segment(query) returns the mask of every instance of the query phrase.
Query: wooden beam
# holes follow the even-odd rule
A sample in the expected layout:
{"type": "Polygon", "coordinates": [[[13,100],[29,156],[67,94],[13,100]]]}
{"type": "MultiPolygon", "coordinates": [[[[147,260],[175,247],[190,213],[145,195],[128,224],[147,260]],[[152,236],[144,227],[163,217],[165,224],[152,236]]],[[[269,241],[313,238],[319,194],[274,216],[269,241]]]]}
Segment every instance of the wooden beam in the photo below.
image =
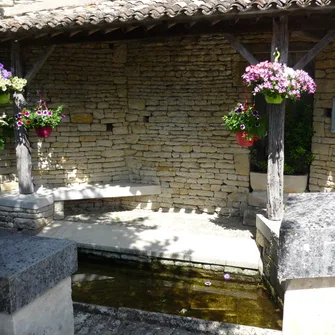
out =
{"type": "Polygon", "coordinates": [[[52,46],[47,47],[47,49],[41,53],[40,57],[37,60],[30,71],[29,71],[25,77],[28,83],[29,84],[39,70],[44,64],[48,58],[54,50],[55,49],[55,45],[50,45],[52,46]]]}
{"type": "MultiPolygon", "coordinates": [[[[19,194],[30,194],[34,193],[34,188],[31,171],[32,169],[31,152],[31,148],[26,128],[22,126],[18,127],[15,121],[14,126],[14,130],[16,149],[17,171],[19,183],[19,194]]],[[[12,71],[15,75],[19,77],[23,77],[23,66],[22,62],[20,46],[19,42],[16,41],[12,43],[11,57],[12,71]]],[[[26,102],[24,97],[21,92],[17,92],[13,94],[14,102],[13,110],[15,115],[21,112],[22,108],[26,102]]]]}
{"type": "MultiPolygon", "coordinates": [[[[276,221],[282,220],[284,212],[283,200],[284,180],[284,134],[285,112],[285,98],[282,103],[277,105],[272,104],[268,104],[267,111],[269,120],[268,139],[268,162],[267,185],[267,213],[268,219],[276,221]]],[[[278,49],[280,53],[280,57],[279,61],[282,63],[287,63],[288,57],[289,41],[288,20],[287,15],[283,17],[273,19],[273,34],[271,48],[271,60],[274,61],[276,56],[274,53],[278,49]]]]}
{"type": "Polygon", "coordinates": [[[101,29],[99,28],[95,28],[97,29],[93,29],[89,31],[88,32],[88,36],[89,36],[99,31],[101,29]]]}
{"type": "Polygon", "coordinates": [[[105,29],[103,33],[105,34],[109,34],[109,33],[119,29],[119,27],[114,27],[106,29],[105,29]]]}
{"type": "Polygon", "coordinates": [[[76,35],[77,35],[77,34],[82,32],[82,30],[75,30],[77,31],[72,31],[69,35],[70,38],[76,35]]]}
{"type": "Polygon", "coordinates": [[[224,33],[223,35],[230,43],[250,64],[254,65],[258,63],[257,59],[237,40],[234,36],[230,34],[224,33]]]}
{"type": "Polygon", "coordinates": [[[311,60],[315,58],[318,53],[335,39],[335,30],[332,30],[327,33],[310,51],[306,54],[295,64],[294,69],[303,69],[311,60]]]}
{"type": "Polygon", "coordinates": [[[302,31],[292,31],[292,36],[298,37],[308,41],[315,42],[319,42],[321,38],[322,37],[318,34],[310,32],[302,31]]]}

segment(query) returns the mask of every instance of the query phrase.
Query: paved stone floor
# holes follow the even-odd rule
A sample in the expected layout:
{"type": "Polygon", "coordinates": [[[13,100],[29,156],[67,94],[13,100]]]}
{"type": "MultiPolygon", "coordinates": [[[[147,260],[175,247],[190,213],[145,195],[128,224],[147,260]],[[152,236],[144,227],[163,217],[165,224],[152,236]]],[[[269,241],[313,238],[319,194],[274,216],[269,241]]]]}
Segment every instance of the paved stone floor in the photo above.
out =
{"type": "Polygon", "coordinates": [[[255,242],[253,228],[243,226],[240,218],[232,217],[223,217],[212,215],[189,213],[166,213],[141,210],[132,211],[96,213],[90,212],[67,216],[63,221],[54,221],[52,225],[45,227],[39,235],[48,237],[73,239],[81,248],[90,249],[160,257],[161,258],[244,268],[256,270],[260,269],[260,254],[255,242]]]}
{"type": "Polygon", "coordinates": [[[147,312],[128,308],[110,308],[76,303],[74,304],[75,326],[75,335],[279,335],[283,332],[274,330],[239,325],[227,324],[177,316],[158,313],[147,312]]]}

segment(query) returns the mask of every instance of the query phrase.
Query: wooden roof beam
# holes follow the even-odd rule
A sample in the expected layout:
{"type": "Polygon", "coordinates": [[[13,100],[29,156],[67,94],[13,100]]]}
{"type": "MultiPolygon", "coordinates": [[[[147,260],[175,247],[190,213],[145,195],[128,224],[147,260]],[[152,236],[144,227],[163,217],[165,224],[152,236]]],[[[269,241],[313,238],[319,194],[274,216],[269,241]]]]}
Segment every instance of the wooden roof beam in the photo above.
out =
{"type": "Polygon", "coordinates": [[[296,69],[303,69],[311,60],[315,58],[318,53],[335,39],[335,30],[331,30],[307,53],[297,62],[293,68],[296,69]]]}
{"type": "Polygon", "coordinates": [[[223,33],[223,35],[228,42],[241,54],[241,56],[245,58],[250,64],[254,65],[258,63],[258,60],[254,57],[252,53],[247,50],[245,46],[244,46],[232,35],[227,33],[223,33]]]}
{"type": "Polygon", "coordinates": [[[26,79],[28,84],[29,84],[39,70],[44,64],[55,49],[55,45],[50,45],[52,46],[47,47],[47,49],[41,52],[40,56],[39,57],[36,61],[35,63],[28,73],[26,74],[25,79],[26,79]]]}

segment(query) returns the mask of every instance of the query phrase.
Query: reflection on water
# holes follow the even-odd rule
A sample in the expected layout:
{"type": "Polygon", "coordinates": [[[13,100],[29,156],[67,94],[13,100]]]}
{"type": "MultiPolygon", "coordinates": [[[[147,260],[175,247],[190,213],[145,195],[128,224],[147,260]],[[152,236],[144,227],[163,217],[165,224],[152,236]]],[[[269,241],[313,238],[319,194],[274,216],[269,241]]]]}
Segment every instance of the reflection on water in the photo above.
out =
{"type": "Polygon", "coordinates": [[[171,314],[176,314],[208,320],[276,329],[281,329],[282,314],[280,309],[272,302],[263,286],[249,277],[243,277],[232,274],[217,273],[194,268],[152,266],[134,263],[122,264],[110,260],[106,261],[101,259],[86,256],[79,259],[79,271],[72,277],[73,301],[113,307],[126,307],[171,314]]]}

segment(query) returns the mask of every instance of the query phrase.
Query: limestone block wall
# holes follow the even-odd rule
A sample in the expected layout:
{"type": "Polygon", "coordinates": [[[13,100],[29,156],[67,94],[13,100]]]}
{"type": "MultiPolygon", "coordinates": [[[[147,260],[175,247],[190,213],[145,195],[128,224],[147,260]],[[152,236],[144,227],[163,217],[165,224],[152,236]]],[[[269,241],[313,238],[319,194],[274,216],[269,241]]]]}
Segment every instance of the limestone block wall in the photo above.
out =
{"type": "Polygon", "coordinates": [[[335,133],[331,133],[331,116],[332,100],[335,95],[335,44],[334,42],[322,51],[315,60],[315,74],[317,86],[317,90],[315,94],[314,111],[314,121],[313,125],[315,133],[313,138],[312,149],[314,155],[315,153],[316,158],[311,167],[309,186],[310,191],[335,191],[335,133]]]}
{"type": "MultiPolygon", "coordinates": [[[[62,125],[55,129],[49,138],[41,140],[31,130],[30,137],[33,149],[33,176],[36,185],[57,186],[79,183],[103,183],[125,181],[159,184],[164,188],[162,194],[154,197],[142,197],[141,203],[150,201],[152,208],[185,208],[211,212],[216,211],[226,214],[239,214],[241,207],[245,206],[249,187],[249,173],[248,150],[237,146],[235,138],[222,127],[222,116],[244,97],[244,89],[235,80],[236,65],[242,59],[221,36],[211,37],[196,37],[98,44],[58,46],[28,88],[30,102],[38,101],[37,90],[42,90],[50,108],[62,104],[67,117],[62,125]]],[[[29,69],[40,52],[41,48],[28,51],[26,62],[29,69]]],[[[138,199],[124,199],[135,205],[138,199]]],[[[7,178],[9,174],[3,173],[2,179],[7,178]]],[[[8,165],[14,160],[6,159],[8,165]]]]}

